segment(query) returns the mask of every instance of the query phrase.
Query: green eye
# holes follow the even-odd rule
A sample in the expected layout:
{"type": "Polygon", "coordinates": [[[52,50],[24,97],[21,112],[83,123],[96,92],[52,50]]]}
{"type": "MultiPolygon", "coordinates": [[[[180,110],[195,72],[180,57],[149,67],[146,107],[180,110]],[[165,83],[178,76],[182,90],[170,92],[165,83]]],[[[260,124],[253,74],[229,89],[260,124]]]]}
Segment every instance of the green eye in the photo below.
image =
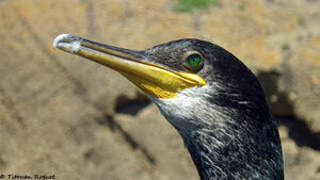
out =
{"type": "Polygon", "coordinates": [[[187,57],[187,61],[188,65],[192,67],[196,67],[201,63],[202,59],[200,56],[201,55],[196,54],[192,54],[194,55],[191,55],[187,57]]]}
{"type": "Polygon", "coordinates": [[[203,60],[201,55],[197,52],[190,52],[186,54],[184,60],[184,66],[189,69],[193,71],[195,71],[201,69],[203,65],[203,60]]]}

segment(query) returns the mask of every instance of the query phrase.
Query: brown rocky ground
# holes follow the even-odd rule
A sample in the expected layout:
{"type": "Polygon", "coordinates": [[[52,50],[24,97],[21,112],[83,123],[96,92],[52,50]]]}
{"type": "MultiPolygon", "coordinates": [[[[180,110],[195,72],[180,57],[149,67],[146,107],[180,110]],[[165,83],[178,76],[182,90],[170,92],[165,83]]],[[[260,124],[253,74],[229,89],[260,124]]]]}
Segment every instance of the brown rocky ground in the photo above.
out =
{"type": "Polygon", "coordinates": [[[56,35],[67,32],[122,47],[136,49],[144,49],[159,43],[179,38],[192,37],[204,39],[217,43],[235,54],[256,73],[265,88],[267,97],[274,115],[281,119],[280,126],[285,163],[286,179],[320,180],[320,19],[320,0],[258,0],[220,1],[219,5],[204,11],[196,11],[190,14],[173,12],[174,1],[164,0],[153,1],[89,0],[0,0],[0,78],[0,174],[55,174],[57,179],[178,179],[198,179],[198,176],[180,138],[174,130],[159,113],[157,109],[126,80],[116,73],[93,63],[81,59],[52,49],[52,40],[56,35]]]}

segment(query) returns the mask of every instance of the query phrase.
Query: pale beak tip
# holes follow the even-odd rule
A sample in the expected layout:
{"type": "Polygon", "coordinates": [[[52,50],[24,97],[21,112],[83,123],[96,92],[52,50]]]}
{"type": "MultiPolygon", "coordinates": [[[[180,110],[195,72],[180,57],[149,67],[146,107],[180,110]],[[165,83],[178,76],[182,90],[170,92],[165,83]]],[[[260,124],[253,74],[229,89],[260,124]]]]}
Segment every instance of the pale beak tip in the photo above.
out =
{"type": "Polygon", "coordinates": [[[70,34],[61,34],[57,36],[56,37],[53,42],[53,46],[54,48],[58,48],[59,47],[59,43],[62,42],[64,42],[67,38],[68,40],[70,36],[74,36],[70,34]]]}
{"type": "Polygon", "coordinates": [[[77,51],[80,47],[80,44],[81,38],[77,36],[75,36],[71,34],[60,34],[54,39],[53,44],[53,48],[58,48],[65,51],[69,52],[73,52],[77,51]]]}

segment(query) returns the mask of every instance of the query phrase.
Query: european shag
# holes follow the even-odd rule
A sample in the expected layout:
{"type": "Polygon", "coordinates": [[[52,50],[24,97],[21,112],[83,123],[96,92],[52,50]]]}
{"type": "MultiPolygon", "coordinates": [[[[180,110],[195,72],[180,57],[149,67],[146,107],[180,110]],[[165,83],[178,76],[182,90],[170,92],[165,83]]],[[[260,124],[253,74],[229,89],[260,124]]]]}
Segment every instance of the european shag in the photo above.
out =
{"type": "Polygon", "coordinates": [[[162,44],[143,51],[136,51],[112,46],[88,40],[69,34],[62,34],[55,38],[53,46],[67,52],[84,57],[111,68],[119,72],[143,91],[158,107],[163,116],[174,126],[181,136],[190,154],[202,180],[215,179],[284,179],[281,145],[276,124],[270,113],[266,103],[263,90],[254,74],[239,60],[233,55],[224,49],[212,43],[195,39],[183,39],[162,44]]]}

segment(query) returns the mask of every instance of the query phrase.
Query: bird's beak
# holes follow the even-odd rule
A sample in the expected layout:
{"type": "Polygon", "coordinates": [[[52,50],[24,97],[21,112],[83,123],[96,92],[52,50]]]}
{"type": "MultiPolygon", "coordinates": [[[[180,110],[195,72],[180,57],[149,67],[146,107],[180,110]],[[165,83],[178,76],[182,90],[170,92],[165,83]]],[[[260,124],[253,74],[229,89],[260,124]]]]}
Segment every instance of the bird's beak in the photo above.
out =
{"type": "Polygon", "coordinates": [[[186,88],[205,85],[206,83],[199,75],[190,73],[173,71],[166,67],[156,64],[148,59],[142,52],[119,48],[87,40],[80,37],[68,34],[63,34],[56,37],[53,43],[53,46],[67,52],[75,54],[84,57],[113,69],[119,72],[150,96],[160,98],[172,98],[176,96],[178,92],[186,88]]]}

